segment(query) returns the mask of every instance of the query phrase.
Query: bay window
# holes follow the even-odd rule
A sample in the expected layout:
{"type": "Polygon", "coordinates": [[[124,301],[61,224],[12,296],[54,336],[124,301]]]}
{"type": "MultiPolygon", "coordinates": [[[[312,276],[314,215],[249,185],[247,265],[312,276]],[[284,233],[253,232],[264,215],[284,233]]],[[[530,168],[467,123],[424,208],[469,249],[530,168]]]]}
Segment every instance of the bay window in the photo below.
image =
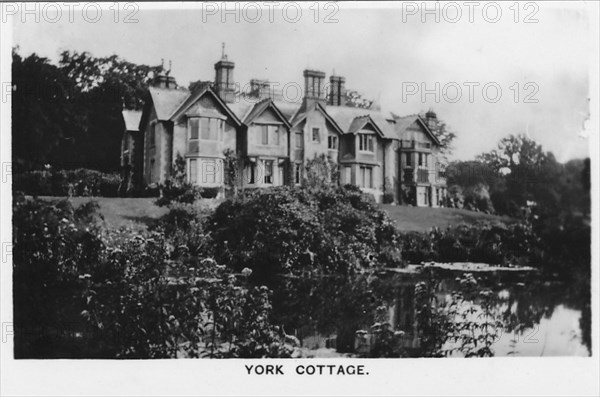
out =
{"type": "Polygon", "coordinates": [[[373,184],[373,180],[372,179],[373,175],[372,171],[373,171],[372,167],[368,167],[362,166],[360,167],[359,180],[359,186],[366,188],[372,188],[373,184]]]}

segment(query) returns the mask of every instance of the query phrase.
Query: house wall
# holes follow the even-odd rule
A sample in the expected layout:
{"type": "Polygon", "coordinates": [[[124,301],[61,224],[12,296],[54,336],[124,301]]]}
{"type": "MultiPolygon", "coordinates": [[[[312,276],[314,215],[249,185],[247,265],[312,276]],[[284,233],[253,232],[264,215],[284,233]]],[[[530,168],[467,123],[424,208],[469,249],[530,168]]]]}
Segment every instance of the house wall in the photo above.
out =
{"type": "MultiPolygon", "coordinates": [[[[337,131],[327,122],[324,115],[320,111],[314,110],[309,112],[305,121],[303,130],[304,136],[304,151],[303,155],[304,161],[311,160],[316,156],[320,156],[321,154],[328,155],[331,153],[328,149],[328,134],[333,134],[338,135],[337,131]],[[319,128],[319,134],[320,138],[318,142],[312,140],[312,134],[313,128],[319,128]]],[[[336,156],[338,151],[332,151],[332,156],[336,156]]],[[[332,158],[335,162],[339,162],[339,158],[332,158]]]]}
{"type": "Polygon", "coordinates": [[[256,118],[248,128],[247,135],[247,156],[255,156],[288,157],[289,130],[277,118],[269,108],[263,114],[256,118]],[[267,145],[262,144],[262,129],[264,125],[275,126],[279,127],[279,142],[276,141],[276,133],[273,129],[269,131],[268,141],[267,145]]]}
{"type": "Polygon", "coordinates": [[[192,116],[183,116],[173,127],[169,164],[173,163],[179,155],[186,159],[186,174],[189,182],[194,178],[197,186],[210,187],[218,187],[224,185],[224,151],[230,149],[237,152],[238,131],[235,125],[225,112],[221,111],[213,98],[205,96],[190,108],[189,112],[192,116]],[[223,129],[219,133],[216,140],[210,140],[202,139],[201,133],[202,123],[199,124],[198,140],[190,140],[190,119],[196,114],[202,115],[199,119],[207,115],[214,119],[223,120],[223,129]]]}
{"type": "Polygon", "coordinates": [[[445,178],[440,178],[439,173],[441,165],[439,150],[429,135],[423,131],[423,127],[416,122],[406,130],[401,137],[402,142],[404,146],[400,152],[400,158],[402,170],[402,183],[404,187],[412,189],[414,193],[414,203],[418,206],[429,206],[438,207],[445,194],[445,178]],[[420,155],[427,158],[426,163],[420,166],[418,160],[420,155]],[[408,182],[405,175],[410,175],[412,167],[412,177],[408,182]],[[414,141],[414,146],[408,148],[404,145],[409,145],[414,141]],[[409,167],[407,163],[407,156],[411,159],[409,167]]]}
{"type": "Polygon", "coordinates": [[[177,157],[179,155],[184,158],[187,153],[187,118],[182,118],[178,123],[174,125],[173,132],[173,162],[177,157]]]}
{"type": "Polygon", "coordinates": [[[154,109],[152,109],[148,118],[148,121],[144,129],[144,183],[148,185],[161,182],[161,178],[165,178],[160,171],[164,168],[164,164],[161,164],[164,145],[164,126],[162,122],[158,120],[154,109]],[[151,142],[150,135],[152,130],[152,126],[154,126],[155,135],[154,146],[151,146],[151,142]]]}
{"type": "Polygon", "coordinates": [[[383,183],[385,192],[394,193],[394,198],[396,201],[397,195],[397,162],[397,158],[398,154],[396,150],[397,144],[394,140],[382,140],[383,152],[383,183]]]}
{"type": "Polygon", "coordinates": [[[304,154],[305,138],[306,140],[304,129],[305,131],[305,120],[303,122],[292,128],[290,132],[290,160],[293,162],[304,162],[304,154]],[[302,147],[297,147],[296,134],[301,134],[302,143],[302,147]]]}

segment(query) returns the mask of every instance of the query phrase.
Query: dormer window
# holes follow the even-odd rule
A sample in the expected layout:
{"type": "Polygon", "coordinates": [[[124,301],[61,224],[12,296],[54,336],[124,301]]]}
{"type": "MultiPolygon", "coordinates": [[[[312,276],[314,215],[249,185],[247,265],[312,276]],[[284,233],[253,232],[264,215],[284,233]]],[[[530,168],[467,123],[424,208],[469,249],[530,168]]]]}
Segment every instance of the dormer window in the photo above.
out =
{"type": "Polygon", "coordinates": [[[359,150],[361,151],[370,152],[374,152],[374,136],[371,134],[359,134],[359,150]]]}

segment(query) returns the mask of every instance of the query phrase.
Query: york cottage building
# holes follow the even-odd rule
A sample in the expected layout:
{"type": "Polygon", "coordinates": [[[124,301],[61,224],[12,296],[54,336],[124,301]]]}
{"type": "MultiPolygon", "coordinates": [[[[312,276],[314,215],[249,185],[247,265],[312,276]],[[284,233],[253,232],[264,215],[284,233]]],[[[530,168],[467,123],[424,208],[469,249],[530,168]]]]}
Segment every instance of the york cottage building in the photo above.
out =
{"type": "Polygon", "coordinates": [[[346,106],[345,77],[332,75],[327,83],[325,73],[315,70],[303,70],[304,88],[302,100],[297,102],[288,101],[270,89],[268,81],[252,79],[248,93],[239,93],[234,78],[235,64],[224,55],[215,65],[215,80],[191,92],[178,87],[175,80],[168,72],[158,75],[149,90],[143,111],[123,111],[125,126],[122,143],[121,165],[128,188],[160,185],[170,178],[175,160],[184,158],[187,180],[200,187],[225,188],[227,156],[235,152],[240,166],[235,183],[239,189],[265,188],[283,185],[300,185],[305,181],[307,161],[325,156],[338,167],[340,184],[355,184],[379,202],[384,200],[420,206],[441,206],[446,196],[446,185],[440,153],[440,143],[434,133],[438,125],[436,114],[431,110],[423,117],[415,114],[402,117],[373,108],[369,109],[346,106]]]}

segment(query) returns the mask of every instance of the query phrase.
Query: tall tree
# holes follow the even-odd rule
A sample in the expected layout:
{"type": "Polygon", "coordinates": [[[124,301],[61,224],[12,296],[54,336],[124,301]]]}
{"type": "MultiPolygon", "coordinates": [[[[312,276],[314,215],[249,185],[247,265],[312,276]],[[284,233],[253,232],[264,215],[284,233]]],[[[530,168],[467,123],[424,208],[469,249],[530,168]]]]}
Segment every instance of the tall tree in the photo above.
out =
{"type": "Polygon", "coordinates": [[[45,58],[40,57],[34,53],[25,58],[20,57],[16,48],[12,51],[12,82],[14,89],[12,96],[12,112],[13,162],[15,171],[19,172],[42,167],[47,163],[53,164],[67,156],[65,149],[79,136],[85,134],[87,127],[85,110],[77,100],[80,92],[78,87],[60,69],[53,65],[45,58]]]}
{"type": "Polygon", "coordinates": [[[366,109],[370,109],[375,101],[370,99],[365,98],[362,94],[355,90],[347,90],[345,93],[345,106],[360,108],[366,109]]]}
{"type": "Polygon", "coordinates": [[[447,161],[447,157],[452,153],[453,149],[453,142],[456,137],[456,133],[452,131],[448,125],[443,121],[439,121],[437,128],[435,128],[433,132],[436,136],[440,143],[440,153],[447,161]]]}
{"type": "Polygon", "coordinates": [[[87,133],[74,141],[70,148],[70,154],[67,162],[62,163],[62,167],[84,167],[96,169],[103,171],[113,171],[118,170],[121,136],[124,127],[121,115],[122,109],[142,109],[148,87],[153,77],[162,70],[162,66],[152,66],[135,64],[122,59],[116,55],[104,57],[94,57],[87,52],[74,52],[64,51],[61,55],[59,63],[60,70],[73,82],[81,93],[77,99],[80,106],[86,110],[88,125],[87,133]]]}

